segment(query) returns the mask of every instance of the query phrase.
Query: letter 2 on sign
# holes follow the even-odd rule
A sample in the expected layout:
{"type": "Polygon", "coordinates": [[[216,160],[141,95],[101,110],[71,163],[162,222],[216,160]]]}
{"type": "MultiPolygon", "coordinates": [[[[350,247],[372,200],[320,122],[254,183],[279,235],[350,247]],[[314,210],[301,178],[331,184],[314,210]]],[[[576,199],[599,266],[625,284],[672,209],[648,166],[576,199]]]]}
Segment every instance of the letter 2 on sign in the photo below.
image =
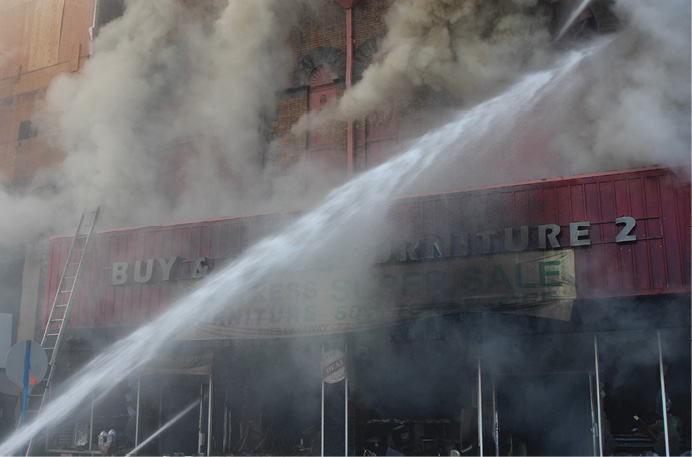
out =
{"type": "Polygon", "coordinates": [[[615,239],[616,243],[627,242],[632,241],[636,241],[636,235],[632,233],[636,225],[636,220],[632,217],[626,216],[615,218],[615,223],[618,225],[624,224],[624,226],[618,233],[615,239]]]}

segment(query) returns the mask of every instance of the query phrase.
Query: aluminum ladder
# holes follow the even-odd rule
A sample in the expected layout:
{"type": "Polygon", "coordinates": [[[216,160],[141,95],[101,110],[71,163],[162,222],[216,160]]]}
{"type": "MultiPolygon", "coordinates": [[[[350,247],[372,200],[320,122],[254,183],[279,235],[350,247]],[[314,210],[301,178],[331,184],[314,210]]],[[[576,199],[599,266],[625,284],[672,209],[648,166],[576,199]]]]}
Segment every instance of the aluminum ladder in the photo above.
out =
{"type": "MultiPolygon", "coordinates": [[[[50,390],[55,370],[57,357],[69,320],[74,297],[74,293],[80,277],[87,250],[89,246],[100,211],[98,206],[95,211],[83,213],[74,236],[72,242],[46,325],[42,339],[41,344],[46,353],[48,364],[47,374],[43,381],[35,385],[28,396],[26,412],[34,417],[38,415],[50,396],[50,390]]],[[[26,455],[30,455],[33,437],[27,448],[26,455]]]]}

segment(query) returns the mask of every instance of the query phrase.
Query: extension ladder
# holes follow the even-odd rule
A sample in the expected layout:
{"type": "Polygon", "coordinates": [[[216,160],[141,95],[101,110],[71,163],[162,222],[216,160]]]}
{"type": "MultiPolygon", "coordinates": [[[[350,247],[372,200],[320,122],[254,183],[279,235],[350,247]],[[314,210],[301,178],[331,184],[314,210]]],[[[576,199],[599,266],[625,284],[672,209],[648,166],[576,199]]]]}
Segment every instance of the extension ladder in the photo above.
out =
{"type": "MultiPolygon", "coordinates": [[[[68,325],[76,287],[80,277],[85,257],[99,214],[100,207],[93,211],[82,214],[72,242],[46,325],[42,339],[41,344],[46,353],[48,364],[47,374],[43,381],[34,386],[28,397],[26,413],[35,416],[39,414],[50,395],[51,382],[55,373],[56,360],[65,331],[68,325]]],[[[26,454],[30,453],[33,439],[29,443],[26,454]]]]}

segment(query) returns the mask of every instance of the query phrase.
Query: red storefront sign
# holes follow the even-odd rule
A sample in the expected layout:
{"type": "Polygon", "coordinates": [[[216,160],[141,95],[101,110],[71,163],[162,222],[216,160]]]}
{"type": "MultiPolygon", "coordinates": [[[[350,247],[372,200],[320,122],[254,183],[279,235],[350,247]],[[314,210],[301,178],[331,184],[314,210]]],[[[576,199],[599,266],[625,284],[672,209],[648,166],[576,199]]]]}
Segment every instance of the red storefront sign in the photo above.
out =
{"type": "MultiPolygon", "coordinates": [[[[390,260],[425,259],[472,259],[490,255],[502,256],[513,251],[573,249],[577,299],[690,292],[690,183],[677,176],[689,176],[689,169],[646,168],[637,170],[620,171],[406,198],[393,203],[390,213],[392,246],[400,247],[390,260]]],[[[207,273],[228,262],[256,241],[288,224],[296,216],[270,214],[209,220],[179,224],[98,232],[87,254],[81,281],[76,290],[71,327],[137,327],[181,297],[207,273]]],[[[51,239],[46,284],[44,322],[57,289],[71,239],[60,237],[51,239]]],[[[294,292],[304,294],[315,293],[306,279],[294,292]]]]}

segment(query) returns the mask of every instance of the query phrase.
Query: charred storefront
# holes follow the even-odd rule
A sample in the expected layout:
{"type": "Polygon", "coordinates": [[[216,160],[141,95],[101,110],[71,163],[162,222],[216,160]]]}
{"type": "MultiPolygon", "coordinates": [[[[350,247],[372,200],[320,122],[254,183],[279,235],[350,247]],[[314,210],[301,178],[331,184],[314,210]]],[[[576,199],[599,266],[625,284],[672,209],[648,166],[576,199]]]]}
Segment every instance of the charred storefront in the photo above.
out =
{"type": "MultiPolygon", "coordinates": [[[[355,266],[345,250],[331,262],[311,268],[299,268],[257,284],[248,284],[243,300],[205,318],[166,344],[168,349],[115,389],[83,405],[70,422],[50,430],[46,451],[95,451],[100,431],[116,430],[118,451],[143,454],[276,455],[440,455],[598,455],[655,453],[675,455],[690,449],[690,186],[678,176],[690,170],[652,167],[398,199],[390,208],[374,265],[355,266]]],[[[56,381],[65,382],[80,376],[80,369],[94,354],[200,288],[253,243],[289,224],[295,216],[273,214],[99,232],[87,253],[56,381]]],[[[54,300],[71,239],[52,238],[47,272],[44,321],[54,300]]]]}

